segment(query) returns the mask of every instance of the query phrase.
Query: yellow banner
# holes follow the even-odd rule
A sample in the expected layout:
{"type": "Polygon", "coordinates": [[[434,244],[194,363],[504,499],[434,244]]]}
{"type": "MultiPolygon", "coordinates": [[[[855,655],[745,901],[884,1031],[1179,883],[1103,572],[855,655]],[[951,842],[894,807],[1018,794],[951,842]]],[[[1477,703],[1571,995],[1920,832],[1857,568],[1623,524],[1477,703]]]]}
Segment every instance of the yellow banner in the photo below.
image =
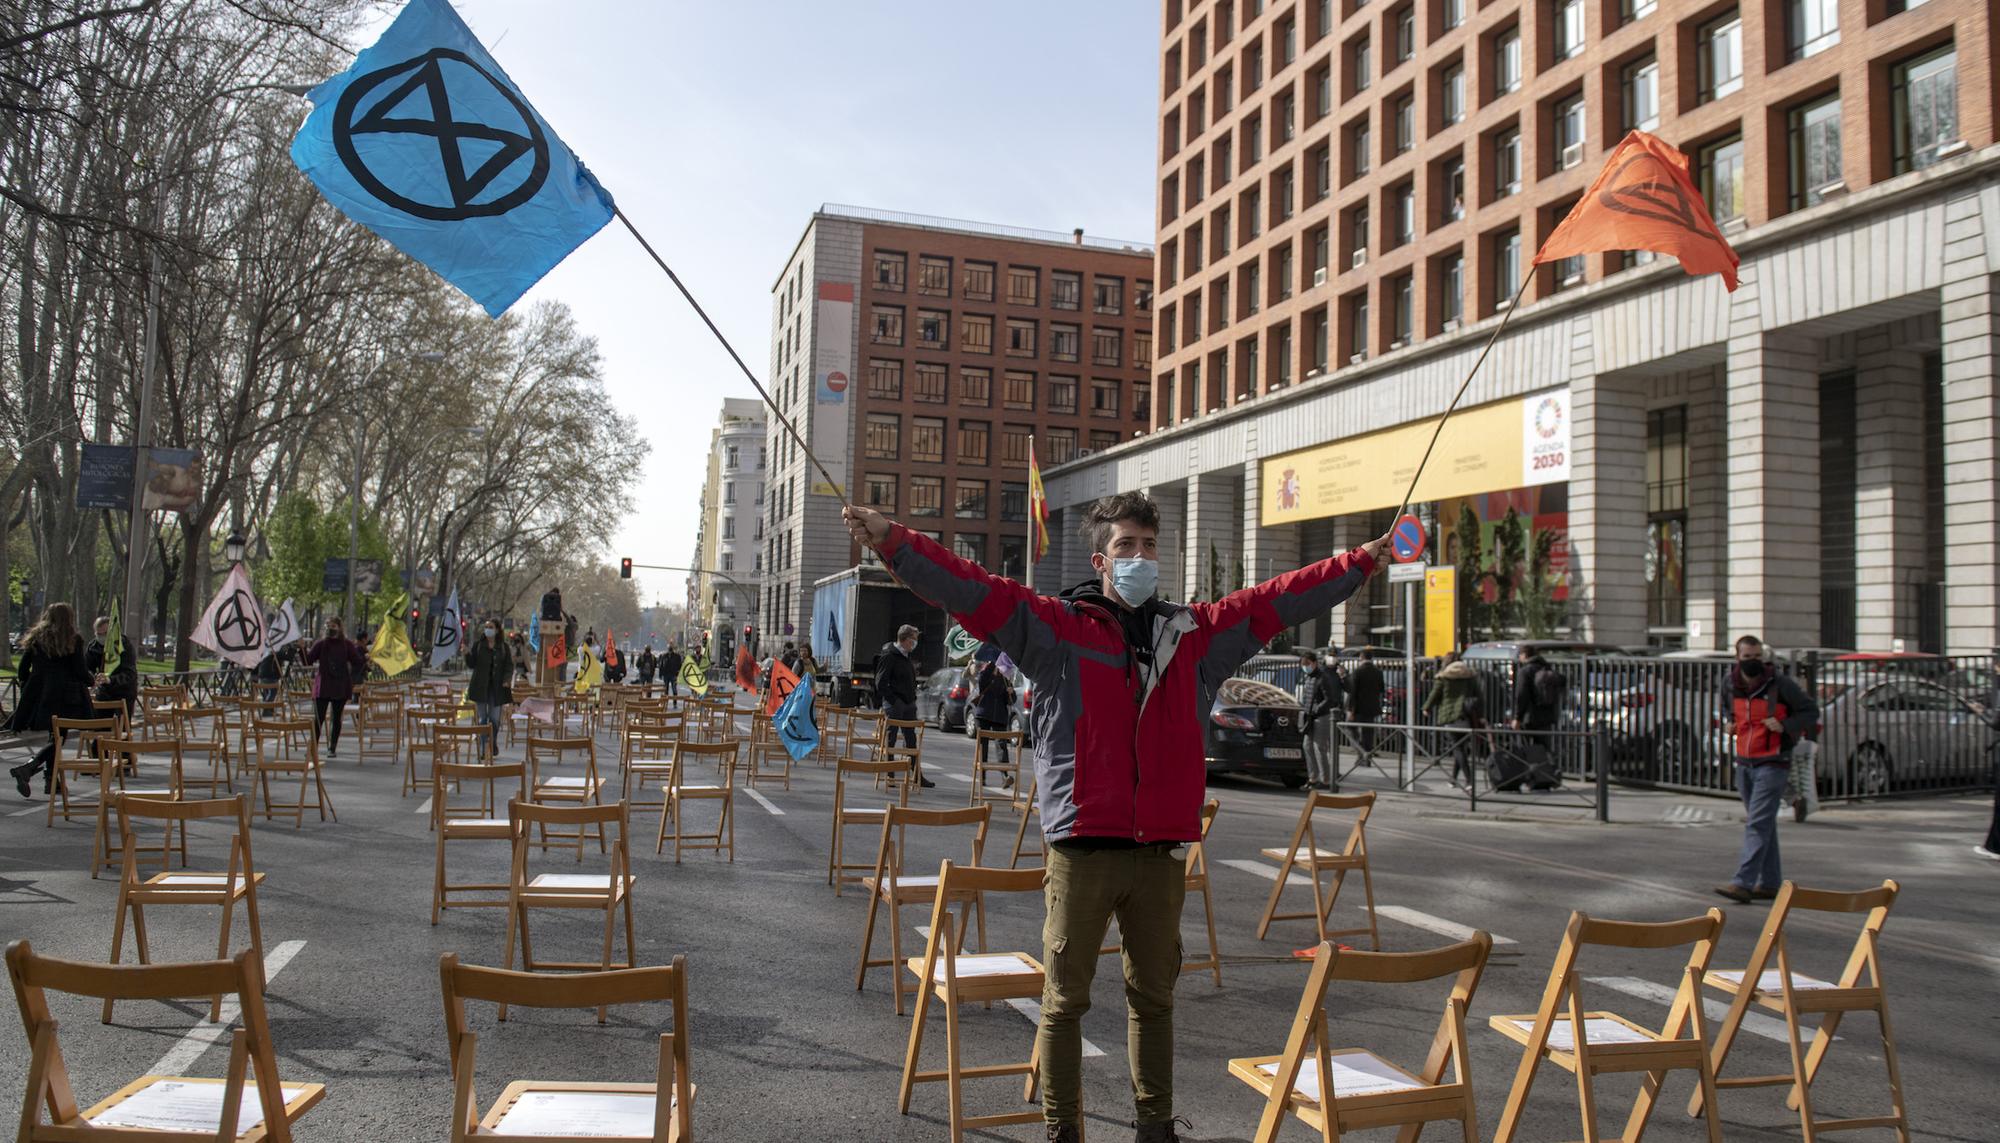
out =
{"type": "Polygon", "coordinates": [[[1441,657],[1456,649],[1456,606],[1455,567],[1430,568],[1425,574],[1424,587],[1425,620],[1424,625],[1424,654],[1428,657],[1441,657]]]}
{"type": "MultiPolygon", "coordinates": [[[[1448,421],[1410,502],[1414,504],[1568,480],[1569,472],[1569,392],[1566,388],[1459,411],[1448,421]]],[[[1438,422],[1430,419],[1270,458],[1263,462],[1260,522],[1266,527],[1398,506],[1438,422]]]]}

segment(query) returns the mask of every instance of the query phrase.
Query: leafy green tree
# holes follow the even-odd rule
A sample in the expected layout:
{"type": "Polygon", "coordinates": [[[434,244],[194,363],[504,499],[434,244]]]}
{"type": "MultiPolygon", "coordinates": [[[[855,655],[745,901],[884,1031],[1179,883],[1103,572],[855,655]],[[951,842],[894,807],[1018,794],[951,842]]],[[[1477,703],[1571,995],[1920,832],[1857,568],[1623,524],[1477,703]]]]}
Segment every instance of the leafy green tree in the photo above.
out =
{"type": "Polygon", "coordinates": [[[1523,579],[1527,553],[1527,527],[1517,510],[1510,506],[1505,516],[1495,527],[1493,564],[1491,574],[1496,586],[1498,600],[1493,609],[1493,638],[1502,638],[1503,629],[1520,625],[1518,592],[1523,579]]]}
{"type": "Polygon", "coordinates": [[[1537,529],[1532,532],[1526,582],[1521,593],[1522,620],[1524,629],[1530,638],[1547,638],[1554,635],[1562,617],[1562,606],[1555,598],[1556,582],[1551,570],[1556,534],[1551,530],[1537,529]]]}
{"type": "Polygon", "coordinates": [[[1481,590],[1485,573],[1481,522],[1469,501],[1461,501],[1454,529],[1454,541],[1458,604],[1458,619],[1462,631],[1477,632],[1485,623],[1487,608],[1481,590]]]}

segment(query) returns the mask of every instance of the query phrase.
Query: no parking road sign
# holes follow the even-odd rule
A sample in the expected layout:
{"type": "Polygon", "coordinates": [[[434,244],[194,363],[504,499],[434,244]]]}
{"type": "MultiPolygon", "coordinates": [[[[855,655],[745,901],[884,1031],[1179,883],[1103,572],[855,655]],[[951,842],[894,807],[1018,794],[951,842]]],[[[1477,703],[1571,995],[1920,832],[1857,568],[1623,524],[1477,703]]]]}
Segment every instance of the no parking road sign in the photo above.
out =
{"type": "Polygon", "coordinates": [[[1392,530],[1392,549],[1397,562],[1406,563],[1419,559],[1427,548],[1427,534],[1420,520],[1414,514],[1405,514],[1397,520],[1392,530]]]}

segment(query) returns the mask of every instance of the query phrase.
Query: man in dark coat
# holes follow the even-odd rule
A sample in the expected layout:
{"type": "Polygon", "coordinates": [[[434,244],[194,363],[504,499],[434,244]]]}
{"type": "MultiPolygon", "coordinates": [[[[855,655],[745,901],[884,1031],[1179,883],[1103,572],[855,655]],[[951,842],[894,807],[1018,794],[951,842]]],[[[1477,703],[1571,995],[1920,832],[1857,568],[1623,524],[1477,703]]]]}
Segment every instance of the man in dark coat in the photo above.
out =
{"type": "MultiPolygon", "coordinates": [[[[1381,721],[1386,691],[1382,670],[1374,662],[1375,652],[1373,648],[1364,648],[1360,662],[1352,673],[1348,690],[1350,721],[1371,724],[1381,721]]],[[[1372,759],[1374,753],[1375,731],[1372,726],[1361,728],[1360,743],[1362,752],[1372,759]]]]}
{"type": "Polygon", "coordinates": [[[1336,673],[1322,664],[1316,651],[1301,651],[1301,679],[1299,685],[1299,696],[1303,712],[1303,734],[1308,776],[1305,788],[1311,790],[1338,791],[1339,734],[1334,724],[1340,720],[1345,707],[1344,680],[1336,673]]]}
{"type": "Polygon", "coordinates": [[[649,643],[643,650],[637,660],[638,680],[641,685],[650,685],[654,680],[659,661],[649,643]]]}
{"type": "MultiPolygon", "coordinates": [[[[977,729],[1003,732],[1008,729],[1015,700],[1015,691],[1007,676],[1000,671],[995,661],[990,660],[978,666],[973,701],[974,718],[977,729]]],[[[1004,740],[996,743],[1001,763],[1009,763],[1009,746],[1004,740]]],[[[1003,774],[1006,789],[1013,785],[1012,774],[1003,774]]],[[[984,786],[986,772],[982,769],[978,776],[979,785],[984,786]]]]}
{"type": "MultiPolygon", "coordinates": [[[[884,645],[876,659],[876,693],[878,704],[890,720],[908,721],[916,718],[917,681],[914,654],[920,632],[918,628],[906,624],[899,628],[895,641],[884,645]]],[[[905,744],[913,750],[916,745],[914,729],[902,728],[905,744]]],[[[884,736],[884,747],[892,746],[896,730],[892,727],[884,736]]],[[[917,766],[917,775],[921,786],[930,787],[936,784],[922,774],[917,766]]]]}
{"type": "Polygon", "coordinates": [[[667,694],[674,695],[679,694],[680,677],[686,659],[676,648],[674,644],[670,643],[660,662],[660,670],[667,694]]]}

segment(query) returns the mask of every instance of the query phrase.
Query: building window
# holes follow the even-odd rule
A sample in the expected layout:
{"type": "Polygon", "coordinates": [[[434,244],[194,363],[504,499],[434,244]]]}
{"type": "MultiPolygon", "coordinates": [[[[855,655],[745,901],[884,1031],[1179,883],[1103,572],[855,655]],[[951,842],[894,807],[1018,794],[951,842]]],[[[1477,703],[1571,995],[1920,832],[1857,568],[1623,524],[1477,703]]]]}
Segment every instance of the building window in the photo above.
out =
{"type": "Polygon", "coordinates": [[[948,399],[948,366],[937,363],[919,363],[915,366],[913,398],[918,403],[946,403],[948,399]]]}
{"type": "Polygon", "coordinates": [[[1309,263],[1315,288],[1323,286],[1329,277],[1330,255],[1330,244],[1329,227],[1322,226],[1311,232],[1307,239],[1309,254],[1309,263]]]}
{"type": "Polygon", "coordinates": [[[1070,428],[1050,428],[1047,433],[1046,448],[1047,462],[1052,465],[1064,463],[1075,458],[1077,446],[1077,430],[1070,428]]]}
{"type": "Polygon", "coordinates": [[[1414,146],[1415,120],[1414,95],[1404,95],[1395,101],[1393,108],[1394,145],[1397,154],[1407,153],[1414,146]]]}
{"type": "Polygon", "coordinates": [[[1519,89],[1522,82],[1522,47],[1518,28],[1510,28],[1499,34],[1494,43],[1495,61],[1495,94],[1507,94],[1519,89]]]}
{"type": "Polygon", "coordinates": [[[919,322],[917,344],[922,347],[941,349],[945,347],[949,318],[949,311],[927,310],[919,310],[918,317],[919,322]]]}
{"type": "Polygon", "coordinates": [[[1451,158],[1441,168],[1441,185],[1442,217],[1448,222],[1461,220],[1464,216],[1465,202],[1465,175],[1463,159],[1451,158]]]}
{"type": "Polygon", "coordinates": [[[1274,388],[1280,388],[1291,385],[1293,378],[1293,345],[1292,330],[1289,322],[1278,326],[1272,338],[1272,354],[1276,369],[1274,388]]]}
{"type": "Polygon", "coordinates": [[[1414,240],[1416,228],[1416,208],[1413,183],[1405,183],[1391,193],[1395,230],[1394,237],[1396,246],[1406,245],[1414,240]]]}
{"type": "Polygon", "coordinates": [[[991,354],[994,323],[992,315],[976,315],[968,314],[963,316],[961,330],[961,351],[966,353],[981,354],[991,354]]]}
{"type": "Polygon", "coordinates": [[[1153,283],[1149,280],[1140,279],[1135,284],[1135,293],[1134,302],[1135,310],[1140,313],[1147,313],[1152,311],[1153,305],[1153,283]]]}
{"type": "Polygon", "coordinates": [[[1092,361],[1095,365],[1116,367],[1121,364],[1121,356],[1122,342],[1121,331],[1115,328],[1094,327],[1092,361]]]}
{"type": "Polygon", "coordinates": [[[1397,345],[1408,345],[1413,339],[1415,313],[1414,284],[1413,275],[1405,274],[1393,280],[1390,284],[1394,340],[1397,345]]]}
{"type": "Polygon", "coordinates": [[[1895,172],[1899,173],[1927,167],[1962,148],[1956,92],[1956,48],[1949,46],[1892,68],[1892,91],[1894,122],[1895,172]]]}
{"type": "Polygon", "coordinates": [[[1288,66],[1296,60],[1298,43],[1297,24],[1295,18],[1287,17],[1278,25],[1277,32],[1280,67],[1288,66]]]}
{"type": "Polygon", "coordinates": [[[875,274],[875,285],[878,290],[893,292],[902,292],[905,286],[907,255],[899,252],[878,251],[874,256],[875,274]]]}
{"type": "Polygon", "coordinates": [[[1152,333],[1144,331],[1134,331],[1133,336],[1132,363],[1135,367],[1144,368],[1150,367],[1153,363],[1152,342],[1152,333]]]}
{"type": "Polygon", "coordinates": [[[887,401],[900,401],[902,394],[902,361],[890,359],[870,359],[868,392],[871,399],[887,401]]]}
{"type": "Polygon", "coordinates": [[[1556,169],[1563,170],[1582,163],[1586,128],[1584,96],[1580,93],[1557,102],[1554,112],[1556,155],[1556,169]]]}
{"type": "Polygon", "coordinates": [[[1051,305],[1054,309],[1075,311],[1081,309],[1082,279],[1079,273],[1056,271],[1051,274],[1051,305]]]}
{"type": "Polygon", "coordinates": [[[870,413],[865,421],[864,454],[867,458],[893,460],[900,459],[900,442],[901,418],[898,414],[870,413]]]}
{"type": "Polygon", "coordinates": [[[1698,159],[1702,194],[1708,203],[1712,217],[1718,224],[1740,219],[1745,212],[1745,152],[1739,135],[1700,148],[1698,159]]]}
{"type": "Polygon", "coordinates": [[[1089,447],[1096,452],[1113,447],[1120,443],[1120,438],[1118,432],[1107,430],[1092,430],[1089,437],[1089,447]]]}
{"type": "Polygon", "coordinates": [[[919,295],[949,297],[950,285],[952,274],[952,264],[949,258],[927,255],[919,255],[919,280],[918,291],[919,295]]]}
{"type": "Polygon", "coordinates": [[[1621,20],[1626,24],[1649,16],[1657,9],[1657,0],[1620,0],[1620,10],[1621,20]]]}
{"type": "Polygon", "coordinates": [[[869,473],[864,476],[864,493],[867,505],[893,513],[897,511],[897,477],[891,474],[869,473]]]}
{"type": "Polygon", "coordinates": [[[1147,381],[1140,381],[1133,384],[1133,419],[1141,423],[1149,423],[1151,415],[1151,383],[1147,381]]]}
{"type": "Polygon", "coordinates": [[[1350,268],[1358,268],[1366,262],[1370,244],[1370,214],[1366,207],[1360,207],[1351,212],[1349,219],[1349,230],[1350,268]]]}
{"type": "Polygon", "coordinates": [[[1261,265],[1253,259],[1243,267],[1243,295],[1246,315],[1254,315],[1260,311],[1262,303],[1261,274],[1261,265]]]}
{"type": "Polygon", "coordinates": [[[723,503],[728,504],[734,504],[736,499],[735,489],[736,487],[734,481],[725,481],[723,485],[723,503]]]}
{"type": "Polygon", "coordinates": [[[1398,64],[1409,61],[1414,56],[1416,45],[1414,4],[1406,4],[1392,17],[1394,26],[1394,43],[1395,59],[1398,64]]]}
{"type": "Polygon", "coordinates": [[[1052,414],[1067,415],[1074,416],[1078,410],[1078,396],[1079,382],[1077,377],[1052,375],[1048,378],[1047,411],[1052,414]]]}
{"type": "Polygon", "coordinates": [[[1253,239],[1262,233],[1264,220],[1262,190],[1261,186],[1253,186],[1244,191],[1243,200],[1242,217],[1248,232],[1248,237],[1253,239]]]}
{"type": "Polygon", "coordinates": [[[1051,323],[1050,356],[1056,361],[1075,362],[1080,359],[1081,330],[1079,326],[1057,323],[1051,323]]]}
{"type": "Polygon", "coordinates": [[[964,264],[962,295],[969,300],[992,301],[994,296],[994,282],[995,268],[994,263],[969,261],[964,264]]]}
{"type": "Polygon", "coordinates": [[[1293,295],[1294,285],[1294,257],[1291,243],[1287,241],[1277,252],[1274,272],[1279,300],[1289,299],[1293,295]]]}
{"type": "Polygon", "coordinates": [[[1036,355],[1037,325],[1036,321],[1025,319],[1009,319],[1007,324],[1008,340],[1007,354],[1011,356],[1024,357],[1032,357],[1036,355]]]}
{"type": "Polygon", "coordinates": [[[915,517],[941,517],[942,511],[943,479],[935,476],[911,476],[909,487],[909,504],[907,510],[908,515],[915,517]]]}
{"type": "Polygon", "coordinates": [[[1278,121],[1279,142],[1289,142],[1294,138],[1296,126],[1296,97],[1288,88],[1274,102],[1274,113],[1278,121]]]}
{"type": "Polygon", "coordinates": [[[1464,118],[1466,107],[1466,76],[1462,65],[1455,63],[1448,66],[1441,75],[1440,87],[1442,120],[1447,124],[1456,124],[1464,118]]]}
{"type": "Polygon", "coordinates": [[[1357,177],[1367,174],[1371,167],[1372,159],[1372,131],[1366,117],[1356,123],[1351,133],[1351,147],[1352,169],[1357,177]]]}
{"type": "Polygon", "coordinates": [[[1624,66],[1621,75],[1623,125],[1626,130],[1655,130],[1659,122],[1659,68],[1657,60],[1652,55],[1624,66]]]}
{"type": "Polygon", "coordinates": [[[1032,306],[1039,305],[1039,270],[1032,268],[1017,267],[1009,266],[1007,276],[1007,300],[1010,304],[1032,306]]]}
{"type": "Polygon", "coordinates": [[[1356,93],[1367,90],[1372,84],[1372,65],[1371,42],[1369,38],[1364,36],[1354,41],[1349,50],[1350,72],[1353,78],[1353,87],[1356,93]]]}
{"type": "Polygon", "coordinates": [[[1520,193],[1522,185],[1522,146],[1519,130],[1511,128],[1494,135],[1494,186],[1496,199],[1506,198],[1520,193]]]}
{"type": "Polygon", "coordinates": [[[1093,279],[1093,308],[1096,313],[1106,315],[1117,315],[1121,313],[1124,283],[1122,278],[1100,276],[1093,279]]]}
{"type": "Polygon", "coordinates": [[[1330,66],[1323,66],[1311,74],[1310,81],[1314,97],[1314,113],[1316,119],[1323,118],[1331,114],[1334,105],[1332,72],[1330,66]]]}
{"type": "Polygon", "coordinates": [[[1036,375],[1031,372],[1008,370],[1003,377],[1002,408],[1021,410],[1033,410],[1035,406],[1035,391],[1036,375]]]}
{"type": "Polygon", "coordinates": [[[1281,221],[1291,219],[1295,210],[1295,181],[1293,169],[1289,164],[1275,176],[1275,193],[1278,216],[1281,221]]]}
{"type": "Polygon", "coordinates": [[[1736,92],[1742,85],[1742,27],[1739,15],[1733,11],[1701,27],[1698,32],[1698,92],[1702,102],[1718,99],[1736,92]]]}
{"type": "Polygon", "coordinates": [[[917,462],[942,463],[944,459],[945,427],[946,422],[941,418],[915,417],[912,421],[910,458],[917,462]]]}
{"type": "Polygon", "coordinates": [[[1554,29],[1554,53],[1557,60],[1566,60],[1581,53],[1585,45],[1584,8],[1583,0],[1560,0],[1555,12],[1554,29]]]}
{"type": "Polygon", "coordinates": [[[992,374],[990,369],[973,367],[960,367],[960,394],[959,403],[965,406],[985,408],[991,405],[991,386],[992,374]]]}
{"type": "Polygon", "coordinates": [[[1029,442],[1034,432],[1032,425],[1006,424],[1002,428],[1002,446],[1001,461],[1004,466],[1026,465],[1029,457],[1029,442]]]}
{"type": "Polygon", "coordinates": [[[1093,416],[1115,418],[1119,411],[1120,382],[1114,380],[1098,378],[1091,381],[1091,411],[1093,416]]]}
{"type": "Polygon", "coordinates": [[[1512,298],[1523,279],[1521,260],[1521,237],[1518,229],[1509,229],[1495,236],[1493,243],[1494,253],[1493,312],[1498,312],[1512,298]]]}
{"type": "Polygon", "coordinates": [[[740,446],[729,444],[726,448],[726,469],[733,471],[739,467],[740,459],[740,446]]]}
{"type": "Polygon", "coordinates": [[[1365,358],[1369,351],[1371,314],[1367,292],[1365,289],[1348,298],[1347,313],[1351,344],[1350,361],[1365,358]]]}
{"type": "Polygon", "coordinates": [[[903,334],[904,312],[901,306],[874,305],[872,309],[873,326],[872,341],[876,344],[899,346],[903,344],[903,334]]]}
{"type": "Polygon", "coordinates": [[[956,484],[954,516],[963,519],[985,519],[988,515],[988,482],[982,479],[978,480],[959,479],[956,484]]]}
{"type": "Polygon", "coordinates": [[[963,420],[959,422],[956,461],[960,465],[985,465],[989,463],[990,443],[990,422],[963,420]]]}
{"type": "Polygon", "coordinates": [[[1809,57],[1840,43],[1838,19],[1838,0],[1786,0],[1786,27],[1788,58],[1794,60],[1809,57]]]}
{"type": "Polygon", "coordinates": [[[1029,517],[1029,489],[1025,483],[1003,482],[1001,486],[1000,521],[1004,523],[1025,523],[1029,517]]]}
{"type": "Polygon", "coordinates": [[[953,536],[953,552],[961,559],[982,565],[986,557],[987,536],[983,533],[959,532],[953,536]]]}
{"type": "Polygon", "coordinates": [[[1791,184],[1790,202],[1794,209],[1815,205],[1842,185],[1841,110],[1838,92],[1789,112],[1791,184]]]}
{"type": "Polygon", "coordinates": [[[1332,178],[1330,156],[1331,146],[1323,143],[1308,155],[1312,166],[1313,174],[1311,190],[1315,202],[1322,201],[1331,195],[1332,187],[1332,178]]]}
{"type": "Polygon", "coordinates": [[[1685,549],[1689,455],[1685,405],[1649,411],[1647,419],[1646,472],[1648,507],[1648,542],[1645,567],[1649,627],[1684,628],[1686,620],[1685,549]]]}
{"type": "Polygon", "coordinates": [[[1464,259],[1461,255],[1455,253],[1448,256],[1443,262],[1439,278],[1440,299],[1439,304],[1440,318],[1447,330],[1456,328],[1463,320],[1464,259]]]}

